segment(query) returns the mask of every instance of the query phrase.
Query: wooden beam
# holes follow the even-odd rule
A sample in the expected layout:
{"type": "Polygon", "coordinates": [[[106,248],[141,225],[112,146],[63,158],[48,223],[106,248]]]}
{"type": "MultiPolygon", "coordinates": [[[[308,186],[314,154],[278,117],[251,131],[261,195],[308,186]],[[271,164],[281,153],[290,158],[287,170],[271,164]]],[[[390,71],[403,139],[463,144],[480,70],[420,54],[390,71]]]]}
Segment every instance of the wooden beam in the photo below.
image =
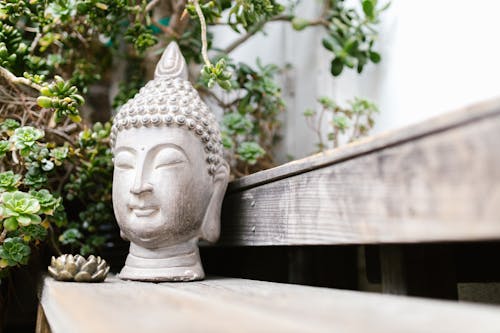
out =
{"type": "Polygon", "coordinates": [[[38,306],[37,315],[36,325],[35,332],[38,333],[51,333],[51,330],[44,312],[43,308],[40,303],[38,306]]]}
{"type": "Polygon", "coordinates": [[[382,288],[383,293],[431,298],[457,300],[458,296],[457,289],[456,266],[456,261],[454,255],[453,247],[448,244],[434,244],[427,244],[382,245],[380,248],[380,256],[382,288]]]}
{"type": "Polygon", "coordinates": [[[222,230],[220,244],[241,246],[264,245],[303,245],[362,244],[449,241],[495,240],[500,238],[500,99],[484,103],[391,133],[385,134],[339,149],[248,176],[231,184],[223,205],[222,230]]]}
{"type": "Polygon", "coordinates": [[[411,332],[497,332],[500,325],[499,307],[463,304],[451,302],[423,300],[386,295],[228,278],[215,278],[199,282],[157,284],[121,281],[111,276],[105,283],[98,284],[57,282],[50,278],[45,278],[41,302],[53,333],[108,332],[134,333],[139,332],[274,332],[343,332],[348,333],[369,332],[374,333],[411,332]]]}
{"type": "Polygon", "coordinates": [[[380,249],[380,268],[381,274],[382,292],[386,294],[401,295],[408,295],[407,278],[406,280],[407,274],[405,269],[403,252],[401,246],[395,245],[383,245],[380,249]]]}

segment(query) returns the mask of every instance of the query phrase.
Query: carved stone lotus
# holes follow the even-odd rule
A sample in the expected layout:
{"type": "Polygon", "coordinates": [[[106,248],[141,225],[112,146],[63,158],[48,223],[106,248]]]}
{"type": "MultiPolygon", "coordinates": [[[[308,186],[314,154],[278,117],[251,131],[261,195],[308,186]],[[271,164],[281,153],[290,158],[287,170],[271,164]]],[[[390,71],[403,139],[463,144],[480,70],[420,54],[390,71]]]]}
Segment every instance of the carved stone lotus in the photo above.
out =
{"type": "Polygon", "coordinates": [[[91,282],[103,282],[109,271],[109,267],[106,262],[98,256],[97,257],[90,255],[87,259],[79,255],[64,254],[56,258],[52,256],[51,264],[48,268],[48,272],[54,279],[62,281],[91,282]]]}
{"type": "Polygon", "coordinates": [[[113,199],[114,210],[123,238],[131,242],[128,257],[119,277],[123,279],[150,281],[186,281],[204,279],[204,274],[199,255],[198,244],[199,238],[212,243],[218,239],[220,227],[220,211],[229,176],[228,163],[224,160],[219,128],[216,119],[187,79],[186,64],[176,43],[172,42],[165,51],[156,69],[154,79],[147,83],[134,98],[128,101],[119,111],[114,120],[111,138],[114,158],[113,199]]]}

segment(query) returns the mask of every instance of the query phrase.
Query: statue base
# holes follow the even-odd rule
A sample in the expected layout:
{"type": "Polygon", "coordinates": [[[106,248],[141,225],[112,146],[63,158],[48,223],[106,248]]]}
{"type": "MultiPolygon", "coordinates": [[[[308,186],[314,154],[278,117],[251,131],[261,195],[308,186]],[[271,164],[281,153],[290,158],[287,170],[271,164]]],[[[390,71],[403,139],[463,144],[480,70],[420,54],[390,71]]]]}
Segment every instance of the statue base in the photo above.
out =
{"type": "Polygon", "coordinates": [[[130,280],[156,282],[181,281],[189,281],[202,280],[205,276],[202,265],[196,240],[191,240],[187,242],[163,248],[147,249],[139,246],[131,242],[129,253],[124,266],[118,276],[121,280],[130,280]]]}

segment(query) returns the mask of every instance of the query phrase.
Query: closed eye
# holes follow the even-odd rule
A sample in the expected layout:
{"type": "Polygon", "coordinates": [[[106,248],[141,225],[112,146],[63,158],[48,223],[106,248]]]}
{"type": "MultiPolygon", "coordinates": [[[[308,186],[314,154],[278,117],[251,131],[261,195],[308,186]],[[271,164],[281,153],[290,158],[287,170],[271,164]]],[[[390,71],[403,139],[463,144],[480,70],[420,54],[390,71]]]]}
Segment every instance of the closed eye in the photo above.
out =
{"type": "Polygon", "coordinates": [[[115,163],[115,165],[117,168],[124,169],[133,169],[134,167],[133,165],[125,163],[115,163]]]}
{"type": "Polygon", "coordinates": [[[154,161],[154,169],[158,169],[172,167],[183,163],[187,161],[187,158],[184,153],[176,148],[170,147],[163,147],[157,154],[154,161]]]}
{"type": "Polygon", "coordinates": [[[168,167],[183,163],[184,163],[184,160],[174,160],[170,161],[163,161],[158,163],[155,167],[155,169],[165,168],[168,167]]]}
{"type": "Polygon", "coordinates": [[[129,170],[135,168],[135,156],[130,153],[126,151],[122,151],[124,152],[119,152],[115,158],[114,163],[115,167],[121,169],[129,170]]]}

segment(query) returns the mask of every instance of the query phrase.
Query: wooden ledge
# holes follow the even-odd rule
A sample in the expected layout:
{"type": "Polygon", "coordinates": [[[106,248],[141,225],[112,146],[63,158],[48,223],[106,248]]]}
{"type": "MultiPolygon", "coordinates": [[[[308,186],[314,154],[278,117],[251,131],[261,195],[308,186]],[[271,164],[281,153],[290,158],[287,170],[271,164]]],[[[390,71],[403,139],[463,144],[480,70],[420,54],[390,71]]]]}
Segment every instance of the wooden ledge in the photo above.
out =
{"type": "Polygon", "coordinates": [[[215,278],[200,282],[155,284],[151,283],[127,282],[111,277],[105,283],[95,284],[57,282],[50,278],[45,279],[42,293],[41,304],[53,333],[84,333],[115,332],[130,333],[167,332],[171,333],[184,332],[344,332],[398,333],[403,332],[497,332],[500,328],[500,309],[490,306],[465,304],[347,291],[229,278],[215,278]]]}
{"type": "Polygon", "coordinates": [[[479,104],[412,126],[394,132],[376,136],[340,149],[317,155],[245,177],[231,184],[223,205],[221,239],[219,244],[232,246],[307,245],[405,243],[419,242],[499,240],[500,234],[500,99],[479,104]]]}
{"type": "Polygon", "coordinates": [[[458,127],[463,127],[488,118],[500,116],[500,98],[498,98],[474,104],[468,106],[427,120],[417,124],[411,125],[395,130],[389,131],[361,139],[353,143],[304,158],[286,163],[277,167],[252,174],[233,181],[228,185],[228,193],[243,190],[324,167],[366,154],[373,153],[379,150],[395,146],[458,127]]]}

